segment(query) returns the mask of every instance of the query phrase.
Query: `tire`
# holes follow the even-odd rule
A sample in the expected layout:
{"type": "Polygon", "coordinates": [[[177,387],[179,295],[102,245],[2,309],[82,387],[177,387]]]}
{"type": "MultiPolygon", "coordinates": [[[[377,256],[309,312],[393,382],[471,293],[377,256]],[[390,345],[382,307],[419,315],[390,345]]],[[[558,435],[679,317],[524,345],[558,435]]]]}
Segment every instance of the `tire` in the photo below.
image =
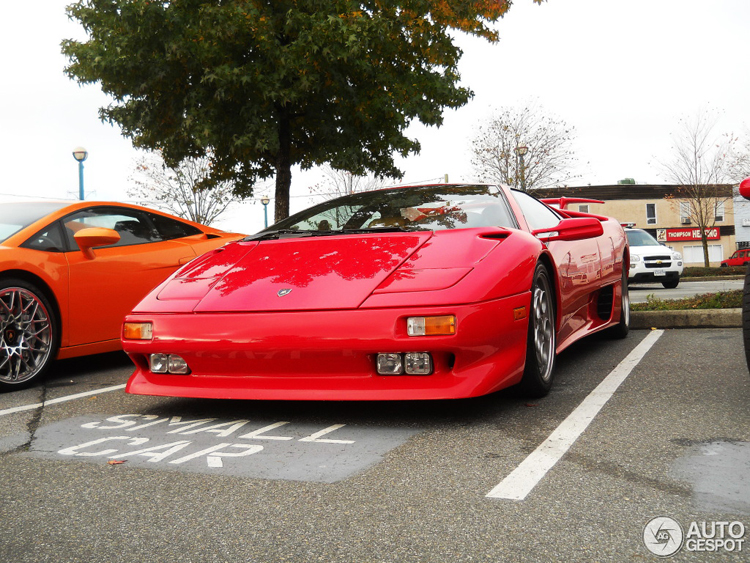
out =
{"type": "Polygon", "coordinates": [[[630,312],[629,290],[627,280],[627,271],[624,266],[625,262],[623,260],[623,273],[621,283],[621,315],[619,323],[608,330],[608,334],[613,338],[621,339],[627,337],[629,332],[630,312]]]}
{"type": "Polygon", "coordinates": [[[673,289],[677,287],[679,283],[679,277],[676,279],[671,280],[663,282],[662,283],[663,287],[667,289],[673,289]]]}
{"type": "Polygon", "coordinates": [[[30,386],[41,378],[56,356],[59,340],[59,325],[53,309],[44,293],[31,283],[18,279],[5,279],[0,282],[0,391],[16,390],[30,386]]]}
{"type": "Polygon", "coordinates": [[[555,302],[549,274],[545,266],[540,263],[536,266],[531,289],[531,303],[528,326],[526,361],[525,369],[521,382],[521,387],[525,394],[535,397],[545,396],[551,388],[553,380],[556,355],[555,302]]]}
{"type": "Polygon", "coordinates": [[[746,269],[743,292],[742,305],[742,319],[744,348],[748,369],[750,369],[750,265],[746,269]]]}

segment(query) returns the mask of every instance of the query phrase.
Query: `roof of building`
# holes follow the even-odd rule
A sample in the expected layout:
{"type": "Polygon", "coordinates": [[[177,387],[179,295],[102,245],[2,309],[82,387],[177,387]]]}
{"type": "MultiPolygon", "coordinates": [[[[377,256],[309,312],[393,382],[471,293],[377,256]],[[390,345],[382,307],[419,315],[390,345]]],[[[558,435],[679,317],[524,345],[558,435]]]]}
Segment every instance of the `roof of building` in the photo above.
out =
{"type": "MultiPolygon", "coordinates": [[[[680,193],[681,186],[675,185],[631,184],[618,184],[614,185],[588,186],[576,186],[553,188],[542,188],[531,190],[537,198],[551,198],[564,196],[569,197],[583,197],[607,201],[618,200],[646,200],[663,199],[668,197],[685,198],[680,193]]],[[[720,192],[721,196],[732,197],[732,184],[721,184],[712,186],[720,192]]]]}

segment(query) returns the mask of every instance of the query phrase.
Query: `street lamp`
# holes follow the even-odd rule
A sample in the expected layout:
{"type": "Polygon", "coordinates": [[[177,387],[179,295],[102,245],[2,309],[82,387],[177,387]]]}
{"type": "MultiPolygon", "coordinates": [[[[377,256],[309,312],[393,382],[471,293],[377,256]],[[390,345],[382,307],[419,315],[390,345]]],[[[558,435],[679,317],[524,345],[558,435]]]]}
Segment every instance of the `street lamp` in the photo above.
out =
{"type": "Polygon", "coordinates": [[[78,161],[79,167],[79,199],[84,200],[84,191],[83,168],[84,170],[83,162],[87,159],[88,153],[85,148],[81,147],[76,147],[73,151],[73,156],[76,161],[78,161]]]}
{"type": "Polygon", "coordinates": [[[268,220],[267,207],[270,202],[270,198],[267,196],[263,196],[261,199],[261,203],[263,204],[264,208],[264,223],[266,229],[268,226],[268,220]]]}
{"type": "Polygon", "coordinates": [[[515,152],[519,159],[520,163],[519,170],[520,168],[521,183],[521,187],[522,191],[526,192],[525,172],[524,157],[528,151],[528,147],[524,145],[520,145],[515,148],[515,152]]]}

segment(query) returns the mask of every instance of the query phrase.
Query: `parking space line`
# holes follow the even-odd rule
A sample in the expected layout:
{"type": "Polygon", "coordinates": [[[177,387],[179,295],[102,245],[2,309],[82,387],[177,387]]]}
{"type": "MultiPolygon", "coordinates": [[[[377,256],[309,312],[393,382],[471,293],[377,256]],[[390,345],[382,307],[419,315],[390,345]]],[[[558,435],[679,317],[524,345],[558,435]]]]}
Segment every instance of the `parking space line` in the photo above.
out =
{"type": "Polygon", "coordinates": [[[502,481],[486,495],[486,497],[516,500],[523,500],[548,472],[563,456],[584,431],[621,384],[665,331],[657,330],[650,332],[631,352],[584,400],[537,449],[533,452],[502,481]]]}
{"type": "Polygon", "coordinates": [[[123,389],[127,386],[125,384],[115,385],[116,386],[107,387],[92,391],[84,392],[72,395],[65,396],[54,399],[48,400],[42,403],[38,403],[9,408],[8,409],[0,410],[0,416],[37,409],[44,406],[71,401],[77,399],[123,389]]]}

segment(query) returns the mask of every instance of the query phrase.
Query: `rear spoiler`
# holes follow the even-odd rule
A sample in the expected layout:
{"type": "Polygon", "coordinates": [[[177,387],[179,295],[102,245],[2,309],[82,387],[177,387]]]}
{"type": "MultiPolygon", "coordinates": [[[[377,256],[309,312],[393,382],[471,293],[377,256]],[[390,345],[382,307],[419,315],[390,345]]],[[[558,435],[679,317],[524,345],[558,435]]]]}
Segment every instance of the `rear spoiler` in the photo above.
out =
{"type": "Polygon", "coordinates": [[[547,205],[553,205],[557,206],[560,210],[565,210],[568,204],[579,203],[590,203],[603,204],[606,202],[600,200],[585,198],[563,197],[565,196],[557,198],[545,198],[540,200],[547,205]]]}
{"type": "Polygon", "coordinates": [[[557,198],[546,198],[539,200],[550,206],[556,206],[559,211],[565,216],[572,218],[579,217],[594,217],[601,221],[605,221],[609,219],[608,217],[594,214],[570,210],[565,207],[569,204],[578,203],[589,203],[604,204],[604,201],[600,200],[586,198],[564,197],[565,196],[557,198]]]}

